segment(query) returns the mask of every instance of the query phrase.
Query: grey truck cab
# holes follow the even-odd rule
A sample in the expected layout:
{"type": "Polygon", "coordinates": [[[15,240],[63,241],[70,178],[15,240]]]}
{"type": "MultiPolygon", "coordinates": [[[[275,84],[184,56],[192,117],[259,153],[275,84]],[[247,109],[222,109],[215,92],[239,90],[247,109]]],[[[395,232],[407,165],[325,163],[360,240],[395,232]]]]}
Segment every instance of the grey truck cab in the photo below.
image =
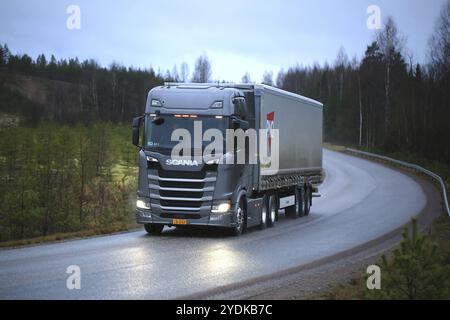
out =
{"type": "Polygon", "coordinates": [[[322,169],[322,105],[316,101],[264,85],[234,84],[168,84],[150,89],[145,109],[145,114],[133,120],[133,144],[139,147],[139,170],[136,217],[138,223],[144,224],[146,231],[153,234],[161,233],[164,226],[182,226],[189,225],[227,228],[235,235],[240,235],[247,227],[258,226],[262,228],[274,226],[280,209],[286,208],[286,214],[294,218],[308,214],[315,186],[320,180],[322,169]],[[249,141],[244,142],[248,150],[237,149],[237,144],[230,150],[226,148],[227,130],[258,130],[267,127],[280,129],[279,146],[279,169],[274,173],[264,174],[265,166],[258,162],[230,163],[224,159],[228,157],[234,158],[238,152],[246,152],[245,159],[250,157],[250,150],[255,150],[258,157],[260,139],[266,139],[267,134],[259,137],[255,149],[248,147],[249,141]],[[207,161],[200,156],[212,139],[203,139],[210,128],[223,133],[223,154],[216,154],[207,161]],[[178,153],[175,157],[172,151],[180,142],[176,133],[177,129],[189,134],[194,138],[189,143],[191,148],[187,154],[178,153]],[[199,143],[194,137],[204,137],[199,143]],[[307,134],[303,138],[296,134],[307,134]]]}

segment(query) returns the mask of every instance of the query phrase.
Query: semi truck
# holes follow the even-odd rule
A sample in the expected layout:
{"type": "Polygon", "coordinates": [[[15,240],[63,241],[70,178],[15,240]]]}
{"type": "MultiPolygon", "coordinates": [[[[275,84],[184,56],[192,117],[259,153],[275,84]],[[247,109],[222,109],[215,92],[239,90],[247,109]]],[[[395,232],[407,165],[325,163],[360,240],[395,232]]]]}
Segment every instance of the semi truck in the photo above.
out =
{"type": "Polygon", "coordinates": [[[322,141],[323,105],[318,101],[263,84],[212,84],[167,83],[149,90],[144,114],[133,119],[132,130],[132,143],[139,148],[138,187],[136,205],[136,220],[151,234],[160,234],[165,226],[197,226],[227,228],[230,233],[237,236],[245,232],[247,228],[256,227],[263,229],[274,226],[280,214],[293,219],[308,215],[322,179],[322,141]],[[207,160],[198,156],[207,148],[207,140],[196,143],[174,139],[174,132],[177,128],[188,134],[205,136],[211,128],[233,141],[223,143],[230,147],[217,154],[213,153],[207,160]],[[239,147],[235,136],[229,135],[229,131],[246,133],[244,147],[239,147]],[[173,149],[181,141],[190,146],[191,150],[184,150],[175,155],[173,149]],[[257,133],[255,145],[252,149],[249,134],[252,129],[257,133]],[[245,161],[239,164],[236,160],[243,151],[245,161]],[[249,161],[253,155],[256,161],[249,161]],[[278,155],[272,155],[275,149],[278,155]]]}

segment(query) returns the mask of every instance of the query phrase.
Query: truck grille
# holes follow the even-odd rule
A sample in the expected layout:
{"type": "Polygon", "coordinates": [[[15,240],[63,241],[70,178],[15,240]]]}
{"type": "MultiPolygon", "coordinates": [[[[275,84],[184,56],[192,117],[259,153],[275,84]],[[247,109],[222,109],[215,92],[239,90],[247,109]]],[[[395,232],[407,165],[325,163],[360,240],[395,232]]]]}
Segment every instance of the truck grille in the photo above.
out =
{"type": "Polygon", "coordinates": [[[200,208],[202,204],[202,201],[196,201],[188,202],[176,200],[160,200],[161,207],[162,206],[167,207],[171,207],[192,208],[190,207],[200,208]]]}
{"type": "Polygon", "coordinates": [[[169,188],[172,187],[177,187],[193,189],[200,189],[204,187],[204,183],[200,182],[192,182],[180,180],[183,178],[179,178],[181,179],[179,180],[168,181],[160,180],[159,183],[160,186],[169,188]]]}
{"type": "Polygon", "coordinates": [[[148,172],[148,178],[150,190],[151,205],[154,212],[165,218],[175,218],[181,215],[191,219],[198,219],[202,210],[209,213],[212,203],[212,199],[217,173],[217,166],[203,166],[202,170],[193,172],[185,171],[175,171],[163,170],[158,163],[149,163],[148,172]]]}

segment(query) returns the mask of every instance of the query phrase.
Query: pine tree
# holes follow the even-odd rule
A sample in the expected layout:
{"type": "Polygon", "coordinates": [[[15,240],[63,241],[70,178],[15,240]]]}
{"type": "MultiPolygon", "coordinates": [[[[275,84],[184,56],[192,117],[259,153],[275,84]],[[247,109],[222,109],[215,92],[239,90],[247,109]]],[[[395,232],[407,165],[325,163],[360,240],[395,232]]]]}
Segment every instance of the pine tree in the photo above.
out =
{"type": "Polygon", "coordinates": [[[383,255],[380,262],[381,272],[381,290],[368,291],[368,298],[399,299],[448,299],[450,296],[450,266],[445,263],[445,256],[438,246],[427,237],[419,233],[417,222],[414,218],[411,224],[411,228],[405,227],[402,234],[402,240],[399,248],[394,251],[391,260],[383,255]]]}

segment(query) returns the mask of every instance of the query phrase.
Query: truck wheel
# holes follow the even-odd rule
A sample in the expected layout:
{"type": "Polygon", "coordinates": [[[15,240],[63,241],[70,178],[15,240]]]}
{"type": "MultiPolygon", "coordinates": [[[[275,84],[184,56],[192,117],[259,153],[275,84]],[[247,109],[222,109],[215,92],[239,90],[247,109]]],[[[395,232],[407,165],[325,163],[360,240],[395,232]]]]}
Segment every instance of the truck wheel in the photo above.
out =
{"type": "Polygon", "coordinates": [[[264,195],[263,198],[262,202],[261,215],[261,221],[259,227],[261,230],[266,229],[267,225],[268,215],[269,211],[268,204],[268,199],[266,195],[264,195]]]}
{"type": "Polygon", "coordinates": [[[295,191],[295,205],[293,206],[288,207],[285,209],[285,213],[288,218],[296,219],[297,218],[303,216],[303,206],[302,208],[303,203],[303,199],[302,192],[300,189],[296,188],[295,191]]]}
{"type": "Polygon", "coordinates": [[[235,211],[236,219],[236,225],[232,228],[231,229],[231,235],[236,236],[237,236],[241,235],[244,229],[245,225],[245,219],[246,215],[245,208],[246,208],[245,203],[245,197],[241,197],[239,200],[238,204],[235,211]]]}
{"type": "Polygon", "coordinates": [[[162,231],[164,227],[164,225],[160,224],[145,224],[144,227],[147,233],[155,235],[160,234],[161,234],[162,231]]]}
{"type": "Polygon", "coordinates": [[[268,214],[267,225],[269,228],[274,226],[276,219],[277,211],[276,200],[275,195],[270,195],[269,197],[268,204],[269,202],[268,209],[268,214]]]}
{"type": "Polygon", "coordinates": [[[279,197],[277,194],[275,200],[277,201],[275,202],[276,208],[276,212],[275,221],[276,223],[279,219],[279,208],[280,204],[279,201],[279,197]]]}
{"type": "Polygon", "coordinates": [[[301,217],[305,216],[304,204],[306,196],[306,193],[304,188],[300,188],[298,189],[299,195],[299,217],[301,217]]]}
{"type": "Polygon", "coordinates": [[[311,193],[311,188],[309,187],[305,187],[304,198],[304,207],[303,211],[305,216],[308,216],[310,212],[311,200],[310,202],[311,196],[310,191],[311,193]]]}

